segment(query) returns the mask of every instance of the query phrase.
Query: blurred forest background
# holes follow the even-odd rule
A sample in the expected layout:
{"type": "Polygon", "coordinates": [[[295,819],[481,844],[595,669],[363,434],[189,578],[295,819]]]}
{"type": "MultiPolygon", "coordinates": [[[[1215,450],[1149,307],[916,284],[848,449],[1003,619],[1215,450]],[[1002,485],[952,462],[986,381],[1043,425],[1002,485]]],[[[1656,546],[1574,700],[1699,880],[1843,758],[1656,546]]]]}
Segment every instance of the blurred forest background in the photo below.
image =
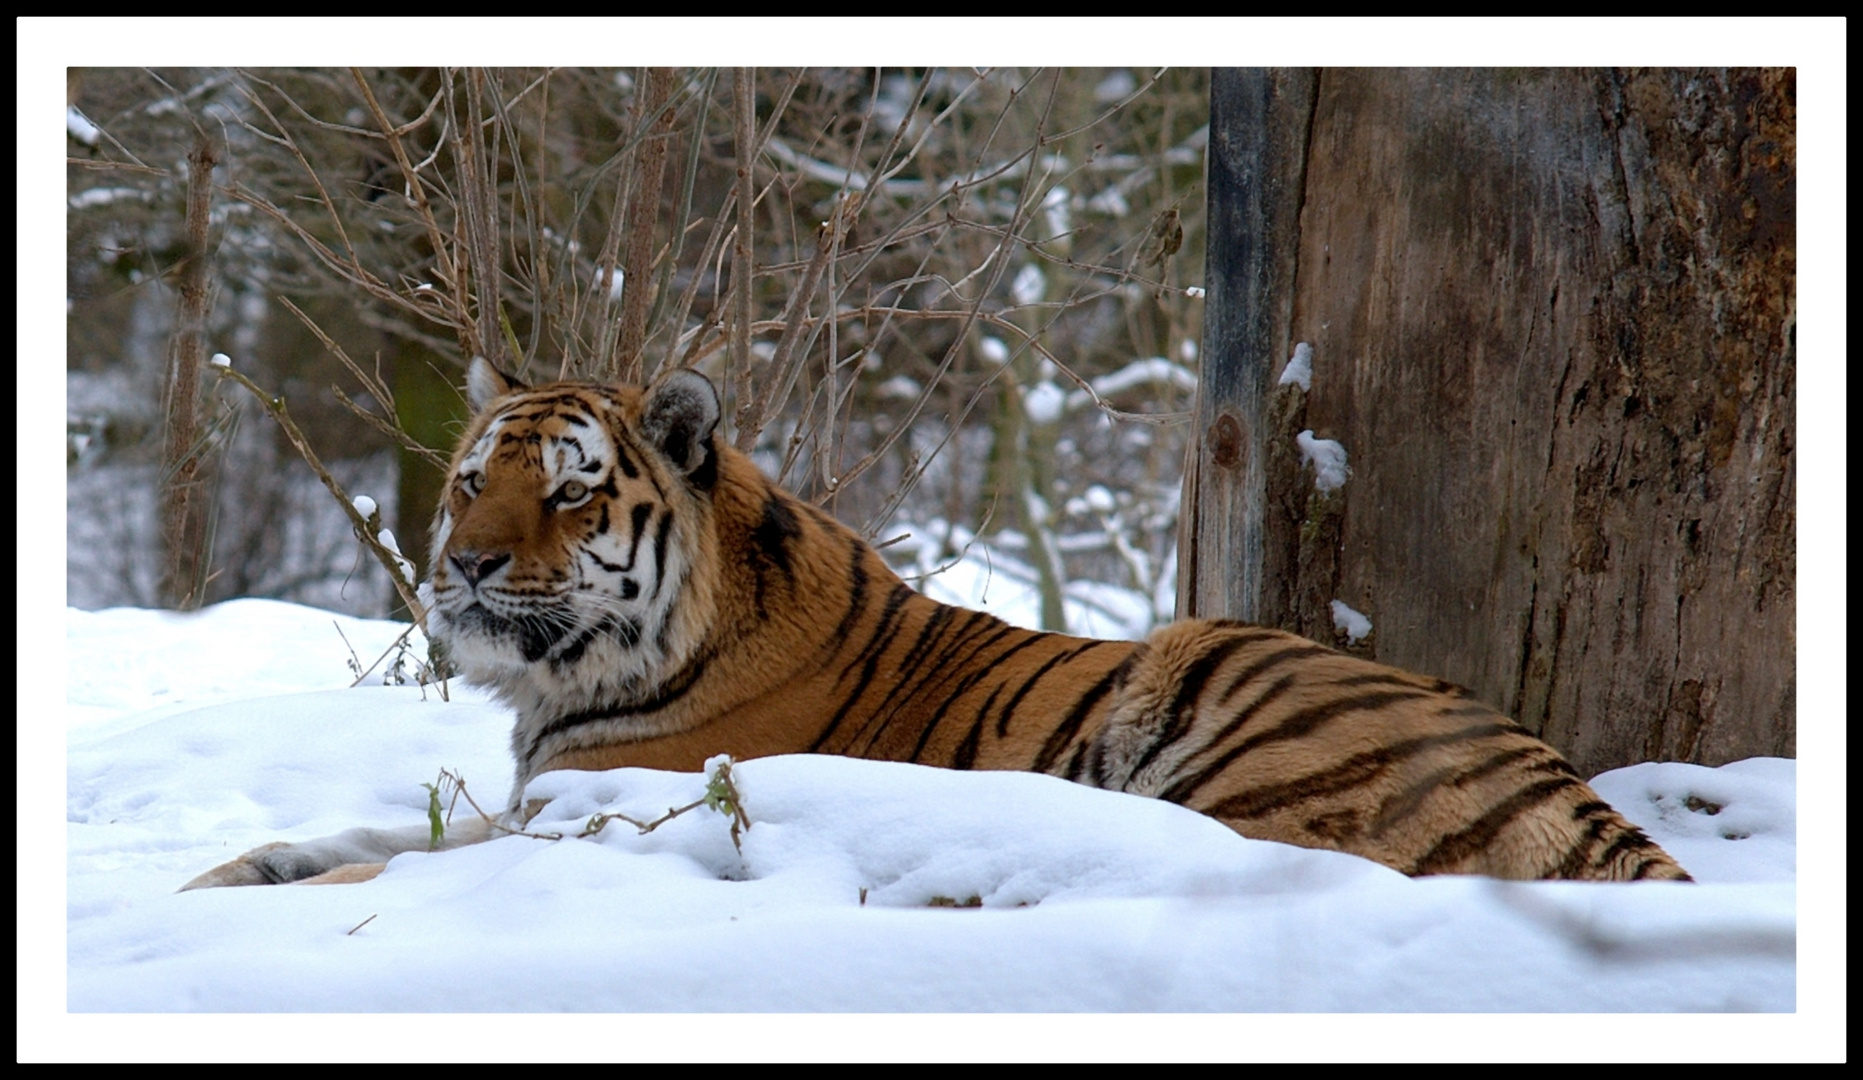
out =
{"type": "Polygon", "coordinates": [[[636,69],[72,69],[67,82],[67,595],[72,606],[196,606],[238,596],[275,597],[373,617],[407,612],[385,568],[357,543],[359,520],[320,481],[278,418],[289,418],[334,485],[377,506],[386,541],[425,575],[428,521],[465,407],[458,387],[474,354],[533,382],[569,377],[643,382],[668,366],[696,366],[722,388],[727,437],[790,487],[868,535],[913,580],[981,551],[998,574],[1027,581],[1047,628],[1136,636],[1172,616],[1180,480],[1201,330],[1207,70],[636,69]],[[213,374],[221,357],[247,384],[213,374]]]}

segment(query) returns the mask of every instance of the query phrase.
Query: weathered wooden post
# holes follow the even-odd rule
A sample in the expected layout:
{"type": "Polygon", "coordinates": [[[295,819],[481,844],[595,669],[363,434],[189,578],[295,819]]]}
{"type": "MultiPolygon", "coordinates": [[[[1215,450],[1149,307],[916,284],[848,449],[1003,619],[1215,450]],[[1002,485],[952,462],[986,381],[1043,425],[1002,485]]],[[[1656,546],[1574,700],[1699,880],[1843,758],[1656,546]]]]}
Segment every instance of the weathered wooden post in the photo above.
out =
{"type": "Polygon", "coordinates": [[[1178,616],[1259,620],[1262,593],[1267,389],[1276,358],[1286,356],[1308,125],[1312,109],[1316,73],[1309,69],[1218,69],[1212,73],[1210,138],[1207,159],[1208,218],[1205,279],[1207,294],[1194,436],[1187,457],[1179,545],[1178,616]]]}
{"type": "Polygon", "coordinates": [[[1645,760],[1725,761],[1795,752],[1795,78],[1792,70],[1328,69],[1311,76],[1221,71],[1213,77],[1204,379],[1181,528],[1180,613],[1248,618],[1336,644],[1334,600],[1370,617],[1375,633],[1350,645],[1376,659],[1460,682],[1556,745],[1586,774],[1645,760]],[[1306,428],[1350,454],[1349,480],[1321,494],[1294,441],[1306,428]],[[1271,383],[1299,342],[1311,345],[1311,390],[1271,383]]]}

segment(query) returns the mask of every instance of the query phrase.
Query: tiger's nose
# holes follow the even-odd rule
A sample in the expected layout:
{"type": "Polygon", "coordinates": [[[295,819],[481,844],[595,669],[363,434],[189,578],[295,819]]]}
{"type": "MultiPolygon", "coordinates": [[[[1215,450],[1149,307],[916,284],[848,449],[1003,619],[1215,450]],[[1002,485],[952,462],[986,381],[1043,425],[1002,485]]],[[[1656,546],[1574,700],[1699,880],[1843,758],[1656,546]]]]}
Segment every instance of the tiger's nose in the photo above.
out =
{"type": "Polygon", "coordinates": [[[457,569],[468,585],[475,588],[485,578],[498,570],[511,560],[510,553],[487,553],[472,551],[462,551],[448,555],[449,562],[457,569]]]}

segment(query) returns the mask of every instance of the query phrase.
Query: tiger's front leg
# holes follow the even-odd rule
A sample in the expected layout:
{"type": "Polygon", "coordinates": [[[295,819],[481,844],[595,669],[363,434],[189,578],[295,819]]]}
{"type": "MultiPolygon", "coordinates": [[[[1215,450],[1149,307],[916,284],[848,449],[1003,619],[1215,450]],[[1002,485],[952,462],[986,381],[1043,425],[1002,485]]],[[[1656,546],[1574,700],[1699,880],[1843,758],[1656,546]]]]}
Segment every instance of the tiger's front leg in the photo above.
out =
{"type": "Polygon", "coordinates": [[[441,842],[433,846],[428,826],[387,829],[357,828],[332,836],[299,843],[272,842],[253,849],[190,880],[179,891],[213,887],[282,884],[344,884],[368,881],[380,873],[393,856],[414,851],[441,851],[481,842],[497,834],[494,826],[483,819],[474,818],[448,828],[441,842]]]}

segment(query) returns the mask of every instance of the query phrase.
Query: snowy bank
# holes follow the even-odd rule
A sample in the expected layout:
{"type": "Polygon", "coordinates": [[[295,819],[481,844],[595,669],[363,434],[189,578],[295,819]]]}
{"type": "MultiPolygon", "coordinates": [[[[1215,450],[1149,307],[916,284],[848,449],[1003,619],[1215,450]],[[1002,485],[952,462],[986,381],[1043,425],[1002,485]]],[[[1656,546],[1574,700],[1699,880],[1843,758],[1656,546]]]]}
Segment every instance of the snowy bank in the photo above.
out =
{"type": "MultiPolygon", "coordinates": [[[[697,798],[703,777],[638,770],[544,776],[530,792],[554,800],[532,827],[571,835],[557,842],[515,836],[452,852],[403,855],[366,885],[173,891],[189,877],[260,842],[314,838],[356,825],[411,826],[425,821],[425,783],[449,767],[487,807],[505,797],[507,714],[471,692],[370,685],[348,689],[347,653],[324,612],[245,600],[189,617],[137,611],[68,612],[67,999],[71,1011],[1039,1012],[1791,1011],[1795,1006],[1794,764],[1770,760],[1714,770],[1670,764],[1609,773],[1598,784],[1700,877],[1702,885],[1507,883],[1468,878],[1410,879],[1351,856],[1249,840],[1177,806],[1025,774],[966,773],[836,758],[784,757],[739,763],[736,772],[751,825],[738,852],[720,815],[694,811],[645,836],[616,821],[589,839],[572,838],[597,811],[652,817],[697,798]],[[1739,841],[1686,807],[1706,791],[1739,841]]],[[[338,619],[365,664],[401,630],[393,624],[338,619]]]]}

